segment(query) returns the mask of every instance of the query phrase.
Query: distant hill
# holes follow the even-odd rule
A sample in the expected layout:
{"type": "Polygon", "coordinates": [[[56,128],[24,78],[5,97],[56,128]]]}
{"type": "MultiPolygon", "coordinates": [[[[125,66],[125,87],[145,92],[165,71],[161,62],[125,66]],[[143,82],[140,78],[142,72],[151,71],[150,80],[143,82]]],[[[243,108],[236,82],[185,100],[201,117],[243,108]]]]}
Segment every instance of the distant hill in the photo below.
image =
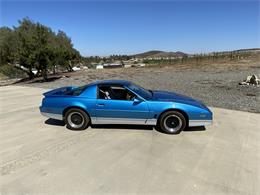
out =
{"type": "Polygon", "coordinates": [[[208,54],[217,53],[225,54],[234,53],[256,53],[260,52],[260,48],[249,48],[245,49],[231,50],[230,51],[226,50],[228,51],[217,51],[208,53],[208,54]]]}
{"type": "MultiPolygon", "coordinates": [[[[188,54],[179,51],[175,52],[168,52],[157,50],[152,50],[150,51],[133,55],[130,57],[143,58],[158,58],[181,57],[187,56],[188,54]]],[[[242,53],[247,52],[251,52],[255,53],[256,52],[260,52],[260,48],[250,48],[248,49],[240,49],[231,51],[227,51],[211,52],[214,53],[228,53],[226,54],[233,52],[240,52],[242,53]]],[[[210,54],[209,52],[208,54],[210,54]]]]}
{"type": "Polygon", "coordinates": [[[234,52],[259,52],[260,50],[260,48],[250,48],[248,49],[244,49],[234,50],[234,52]]]}
{"type": "Polygon", "coordinates": [[[156,50],[153,50],[146,52],[133,55],[133,57],[141,58],[145,58],[158,54],[164,52],[162,51],[156,50]]]}
{"type": "Polygon", "coordinates": [[[132,57],[141,58],[158,58],[163,57],[161,58],[172,57],[182,57],[187,55],[188,54],[179,51],[175,52],[168,52],[156,50],[153,50],[146,52],[133,55],[132,57]]]}

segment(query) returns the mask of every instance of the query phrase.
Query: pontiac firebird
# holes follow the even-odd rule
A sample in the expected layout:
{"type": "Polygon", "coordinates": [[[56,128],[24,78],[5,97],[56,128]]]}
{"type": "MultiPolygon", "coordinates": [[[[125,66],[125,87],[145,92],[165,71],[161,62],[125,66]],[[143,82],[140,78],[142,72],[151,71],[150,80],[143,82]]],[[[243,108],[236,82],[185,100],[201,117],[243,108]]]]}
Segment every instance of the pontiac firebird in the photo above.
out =
{"type": "Polygon", "coordinates": [[[65,123],[68,129],[77,130],[82,130],[93,124],[123,124],[148,125],[157,126],[163,131],[170,134],[178,134],[187,127],[211,125],[212,121],[212,112],[201,102],[192,98],[172,92],[152,90],[147,90],[129,81],[119,80],[107,80],[103,81],[99,81],[79,87],[68,86],[52,90],[43,94],[44,96],[40,110],[41,114],[49,118],[61,120],[65,121],[65,123]]]}

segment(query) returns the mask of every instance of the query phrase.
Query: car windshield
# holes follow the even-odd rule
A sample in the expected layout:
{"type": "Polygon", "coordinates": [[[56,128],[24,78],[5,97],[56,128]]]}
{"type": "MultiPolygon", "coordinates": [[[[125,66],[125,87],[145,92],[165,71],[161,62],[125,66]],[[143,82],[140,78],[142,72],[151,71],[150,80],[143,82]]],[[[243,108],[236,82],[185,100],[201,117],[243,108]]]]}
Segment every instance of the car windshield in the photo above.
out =
{"type": "Polygon", "coordinates": [[[128,88],[135,92],[135,93],[139,95],[145,99],[147,100],[151,100],[153,95],[152,92],[152,91],[147,90],[135,84],[131,83],[132,84],[128,85],[128,88]]]}

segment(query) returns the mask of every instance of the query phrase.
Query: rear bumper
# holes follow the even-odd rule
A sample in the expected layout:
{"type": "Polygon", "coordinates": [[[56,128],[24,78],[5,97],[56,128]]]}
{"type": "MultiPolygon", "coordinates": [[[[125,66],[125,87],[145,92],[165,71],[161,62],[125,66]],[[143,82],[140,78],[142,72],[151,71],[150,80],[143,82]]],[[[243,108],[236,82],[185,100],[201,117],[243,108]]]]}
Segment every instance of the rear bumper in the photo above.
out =
{"type": "Polygon", "coordinates": [[[211,120],[189,120],[189,127],[201,126],[212,125],[213,121],[211,120]]]}
{"type": "Polygon", "coordinates": [[[59,114],[48,112],[45,111],[47,110],[42,107],[41,107],[39,108],[42,115],[48,118],[56,119],[59,120],[63,120],[63,115],[61,114],[59,114]]]}
{"type": "Polygon", "coordinates": [[[56,119],[59,120],[63,120],[63,116],[60,114],[46,113],[48,112],[41,112],[42,115],[48,118],[56,119]]]}

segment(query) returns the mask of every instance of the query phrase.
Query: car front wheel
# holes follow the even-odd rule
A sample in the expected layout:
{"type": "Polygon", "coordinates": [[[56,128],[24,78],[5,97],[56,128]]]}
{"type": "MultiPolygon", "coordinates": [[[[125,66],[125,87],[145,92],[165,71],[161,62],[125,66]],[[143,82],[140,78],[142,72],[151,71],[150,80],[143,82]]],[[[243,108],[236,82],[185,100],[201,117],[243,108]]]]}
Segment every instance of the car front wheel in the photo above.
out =
{"type": "Polygon", "coordinates": [[[68,110],[65,115],[65,122],[67,126],[68,129],[75,130],[82,130],[86,129],[89,125],[90,121],[89,117],[85,112],[80,109],[75,108],[71,108],[73,109],[68,110]]]}
{"type": "Polygon", "coordinates": [[[185,129],[187,123],[185,118],[183,114],[177,111],[170,111],[163,113],[161,117],[160,118],[159,124],[161,129],[162,130],[167,133],[170,134],[178,134],[183,130],[185,129]]]}

